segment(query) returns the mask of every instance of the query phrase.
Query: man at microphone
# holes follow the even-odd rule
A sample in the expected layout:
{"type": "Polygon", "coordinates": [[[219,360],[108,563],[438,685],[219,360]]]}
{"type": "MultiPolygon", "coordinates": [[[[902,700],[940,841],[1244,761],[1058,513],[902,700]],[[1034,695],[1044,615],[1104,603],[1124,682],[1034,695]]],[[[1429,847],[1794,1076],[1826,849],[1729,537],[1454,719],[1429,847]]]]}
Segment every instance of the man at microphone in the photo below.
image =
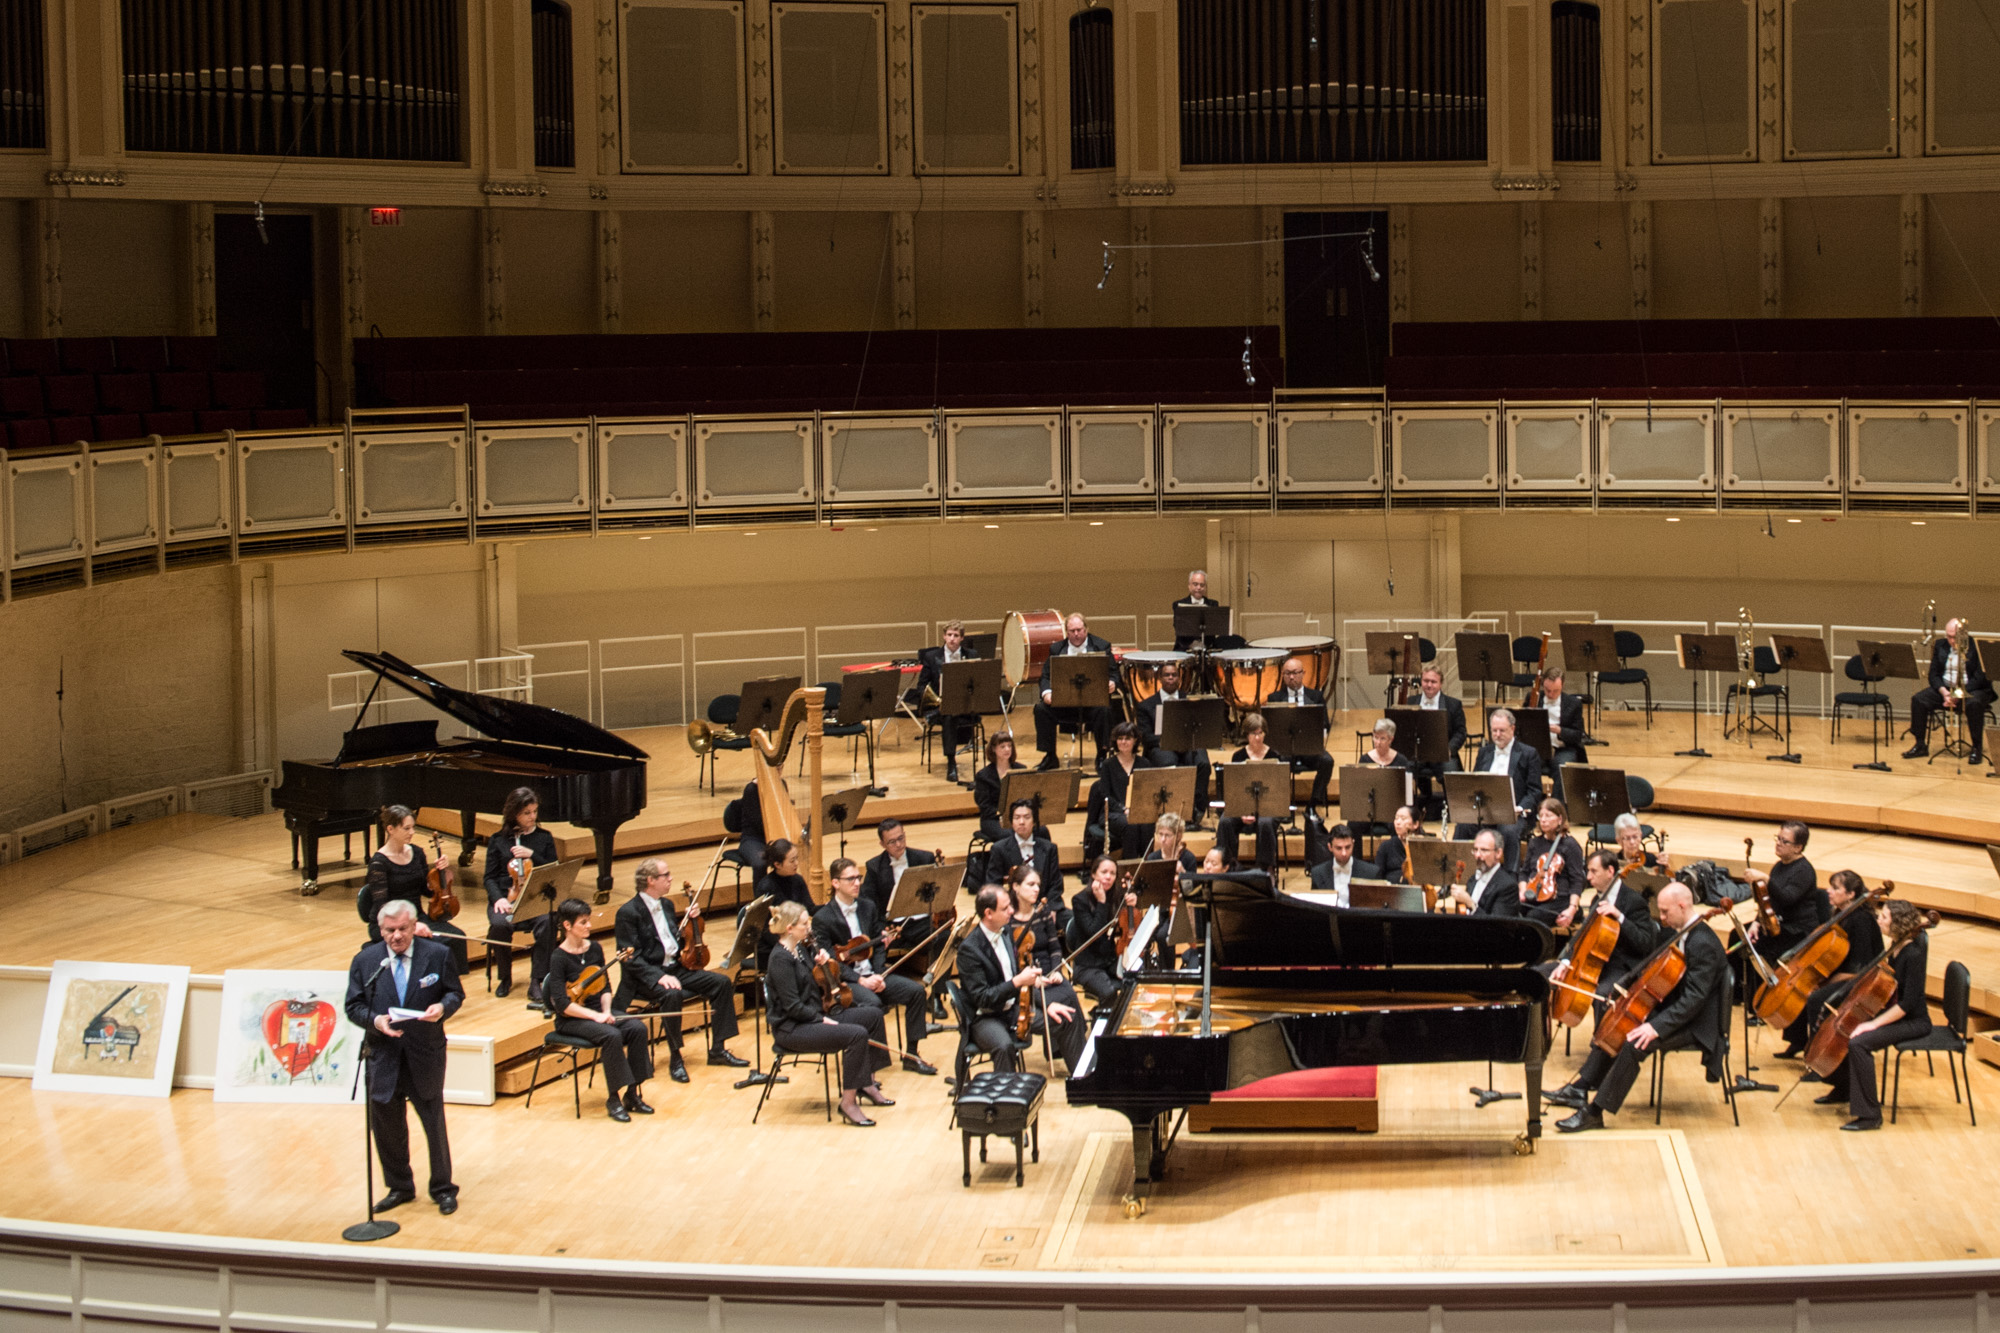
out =
{"type": "Polygon", "coordinates": [[[416,1196],[409,1151],[406,1103],[413,1103],[426,1134],[430,1165],[428,1193],[443,1215],[457,1210],[457,1187],[453,1181],[442,1099],[446,1058],[443,1021],[461,1007],[465,994],[448,947],[434,939],[415,936],[415,907],[403,899],[389,899],[376,914],[382,939],[363,948],[352,960],[344,1007],[349,1020],[367,1032],[369,1114],[376,1148],[388,1192],[374,1207],[379,1213],[412,1201],[416,1196]]]}

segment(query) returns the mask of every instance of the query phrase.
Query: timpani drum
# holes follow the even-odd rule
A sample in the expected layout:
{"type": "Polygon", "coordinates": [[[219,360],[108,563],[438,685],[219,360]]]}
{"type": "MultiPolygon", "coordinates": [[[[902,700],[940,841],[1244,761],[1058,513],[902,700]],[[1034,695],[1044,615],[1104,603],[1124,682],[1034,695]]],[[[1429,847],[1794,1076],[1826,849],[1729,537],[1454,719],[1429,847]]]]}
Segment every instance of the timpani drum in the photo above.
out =
{"type": "Polygon", "coordinates": [[[1000,636],[1000,651],[1004,678],[1012,685],[1018,685],[1030,679],[1038,679],[1041,669],[1053,646],[1065,637],[1065,616],[1057,610],[1012,611],[1006,616],[1000,636]]]}
{"type": "Polygon", "coordinates": [[[1216,674],[1219,692],[1235,709],[1245,712],[1257,710],[1270,695],[1280,689],[1282,665],[1288,654],[1283,650],[1264,648],[1248,648],[1221,651],[1210,655],[1211,666],[1216,674]]]}
{"type": "Polygon", "coordinates": [[[1161,674],[1168,665],[1180,667],[1182,678],[1182,694],[1189,693],[1188,674],[1191,654],[1175,651],[1128,651],[1122,657],[1123,688],[1134,704],[1144,704],[1161,691],[1161,674]]]}
{"type": "Polygon", "coordinates": [[[1288,636],[1253,640],[1253,648],[1275,650],[1300,659],[1305,671],[1304,687],[1326,694],[1331,688],[1338,660],[1338,649],[1333,639],[1316,636],[1288,636]]]}

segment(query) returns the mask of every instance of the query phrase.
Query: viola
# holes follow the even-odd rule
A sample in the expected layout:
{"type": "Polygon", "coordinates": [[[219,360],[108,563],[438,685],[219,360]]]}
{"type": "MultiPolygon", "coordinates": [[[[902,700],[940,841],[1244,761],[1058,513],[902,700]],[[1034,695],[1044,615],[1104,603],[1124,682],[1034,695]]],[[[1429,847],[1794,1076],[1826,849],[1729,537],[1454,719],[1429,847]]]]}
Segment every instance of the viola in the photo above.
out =
{"type": "Polygon", "coordinates": [[[852,1007],[853,1002],[852,988],[841,976],[841,963],[837,958],[829,956],[823,961],[814,963],[811,968],[814,979],[821,991],[823,1010],[852,1007]]]}
{"type": "Polygon", "coordinates": [[[1761,930],[1774,937],[1783,933],[1783,924],[1770,897],[1768,887],[1768,877],[1756,879],[1751,868],[1751,857],[1754,839],[1744,838],[1746,874],[1757,906],[1757,920],[1761,930]]]}
{"type": "Polygon", "coordinates": [[[449,860],[444,856],[439,835],[433,832],[430,839],[433,858],[428,877],[431,901],[429,913],[433,921],[449,921],[460,912],[462,904],[451,889],[452,872],[449,860]]]}
{"type": "Polygon", "coordinates": [[[1553,980],[1559,980],[1550,997],[1549,1008],[1551,1020],[1576,1028],[1591,1011],[1602,972],[1618,943],[1622,921],[1602,910],[1594,913],[1584,929],[1573,935],[1557,966],[1553,980]]]}
{"type": "Polygon", "coordinates": [[[1857,911],[1871,911],[1883,899],[1894,893],[1893,881],[1884,881],[1881,887],[1856,898],[1829,921],[1821,925],[1779,959],[1771,983],[1759,988],[1753,999],[1753,1011],[1773,1029],[1788,1026],[1804,1012],[1809,996],[1837,972],[1852,947],[1844,923],[1857,911]]]}
{"type": "Polygon", "coordinates": [[[592,998],[605,990],[609,983],[609,966],[629,960],[635,952],[629,947],[620,950],[606,962],[585,967],[579,975],[566,986],[565,991],[569,1003],[587,1006],[592,998]]]}
{"type": "MultiPolygon", "coordinates": [[[[1893,968],[1893,951],[1885,950],[1851,985],[1839,1007],[1817,1026],[1803,1062],[1823,1079],[1831,1076],[1846,1060],[1854,1030],[1879,1015],[1895,997],[1896,981],[1893,968]]],[[[1925,913],[1923,928],[1928,929],[1941,921],[1935,910],[1925,913]]]]}
{"type": "MultiPolygon", "coordinates": [[[[1019,988],[1018,1009],[1014,1035],[1017,1040],[1025,1040],[1029,1035],[1032,1022],[1032,1005],[1031,994],[1033,985],[1032,980],[1019,988]]],[[[1035,940],[1033,931],[1024,929],[1019,936],[1016,947],[1016,968],[1023,971],[1032,966],[1035,940]]]]}
{"type": "Polygon", "coordinates": [[[1686,972],[1685,938],[1711,916],[1723,913],[1723,908],[1708,908],[1701,911],[1644,963],[1626,984],[1626,991],[1607,1008],[1593,1035],[1593,1046],[1610,1056],[1617,1056],[1634,1029],[1648,1021],[1652,1013],[1682,980],[1686,972]]]}
{"type": "Polygon", "coordinates": [[[1121,957],[1127,952],[1140,925],[1143,913],[1137,903],[1129,903],[1124,900],[1130,893],[1134,873],[1128,871],[1118,884],[1114,892],[1118,895],[1120,904],[1114,919],[1112,935],[1115,951],[1121,957]]]}
{"type": "Polygon", "coordinates": [[[704,970],[711,959],[711,951],[704,938],[704,922],[697,908],[697,896],[689,882],[684,881],[682,891],[688,895],[688,907],[680,922],[679,929],[681,947],[680,958],[684,966],[692,970],[704,970]]]}

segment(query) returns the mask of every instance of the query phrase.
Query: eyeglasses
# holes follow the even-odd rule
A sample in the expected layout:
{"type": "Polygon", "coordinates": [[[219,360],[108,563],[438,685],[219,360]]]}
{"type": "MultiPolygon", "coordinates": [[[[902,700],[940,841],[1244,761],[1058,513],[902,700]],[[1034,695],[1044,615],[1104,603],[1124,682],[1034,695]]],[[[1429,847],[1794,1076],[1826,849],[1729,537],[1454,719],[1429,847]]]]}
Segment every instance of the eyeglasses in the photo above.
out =
{"type": "Polygon", "coordinates": [[[838,876],[837,880],[841,882],[854,881],[859,881],[862,877],[859,873],[848,872],[838,876]]]}

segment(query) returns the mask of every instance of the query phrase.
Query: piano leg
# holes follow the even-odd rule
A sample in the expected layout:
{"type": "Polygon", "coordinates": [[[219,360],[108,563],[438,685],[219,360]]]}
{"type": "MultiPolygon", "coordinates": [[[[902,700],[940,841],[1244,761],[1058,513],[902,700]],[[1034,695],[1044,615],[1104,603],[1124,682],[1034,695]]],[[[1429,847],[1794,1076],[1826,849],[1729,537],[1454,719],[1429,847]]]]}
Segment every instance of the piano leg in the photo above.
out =
{"type": "Polygon", "coordinates": [[[319,867],[319,831],[316,824],[308,823],[302,825],[297,834],[299,858],[302,862],[302,877],[300,893],[304,896],[315,896],[319,891],[317,882],[319,867]]]}
{"type": "Polygon", "coordinates": [[[1171,1112],[1162,1112],[1142,1121],[1134,1114],[1132,1118],[1133,1164],[1133,1189],[1124,1201],[1126,1217],[1137,1218],[1146,1212],[1153,1182],[1164,1178],[1168,1140],[1166,1132],[1171,1112]]]}
{"type": "Polygon", "coordinates": [[[1515,1141],[1516,1155],[1530,1155],[1535,1151],[1535,1141],[1541,1137],[1542,1074],[1546,1056],[1547,1042],[1546,1020],[1541,1005],[1536,1005],[1530,1016],[1524,1060],[1526,1123],[1523,1133],[1515,1141]]]}
{"type": "Polygon", "coordinates": [[[461,811],[461,850],[457,865],[462,868],[469,866],[473,858],[475,846],[484,841],[476,836],[476,811],[461,811]]]}
{"type": "Polygon", "coordinates": [[[595,901],[599,906],[610,901],[613,882],[612,872],[613,846],[616,828],[592,827],[598,871],[597,886],[595,901]]]}

